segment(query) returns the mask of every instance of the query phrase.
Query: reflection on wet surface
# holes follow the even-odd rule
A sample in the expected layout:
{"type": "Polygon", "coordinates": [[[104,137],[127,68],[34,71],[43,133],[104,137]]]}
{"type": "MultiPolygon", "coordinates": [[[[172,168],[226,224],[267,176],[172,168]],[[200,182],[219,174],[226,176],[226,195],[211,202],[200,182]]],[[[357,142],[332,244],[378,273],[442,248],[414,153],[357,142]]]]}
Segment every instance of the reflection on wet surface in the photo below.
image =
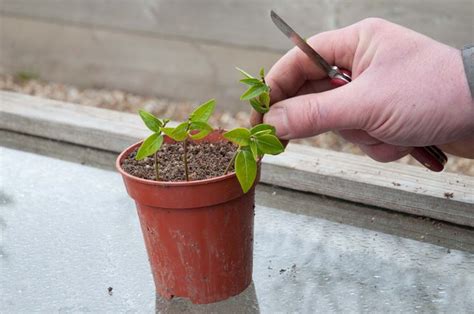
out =
{"type": "Polygon", "coordinates": [[[155,310],[156,313],[188,313],[188,312],[205,314],[210,313],[219,313],[224,312],[223,310],[228,313],[260,313],[260,311],[254,283],[252,282],[249,287],[240,294],[236,296],[220,302],[209,304],[192,304],[188,299],[176,298],[171,300],[167,300],[159,296],[156,297],[155,310]]]}
{"type": "Polygon", "coordinates": [[[0,207],[0,214],[8,228],[4,228],[2,249],[9,254],[8,259],[0,259],[0,286],[2,290],[2,312],[127,312],[152,313],[156,311],[166,313],[192,312],[196,313],[219,312],[250,313],[301,312],[383,312],[387,310],[398,312],[469,312],[474,306],[474,254],[442,247],[313,217],[258,205],[256,209],[253,283],[243,294],[222,302],[209,305],[193,305],[181,298],[168,301],[155,297],[153,283],[133,201],[128,198],[118,174],[54,159],[2,148],[2,158],[12,166],[4,171],[6,179],[2,181],[1,191],[15,198],[15,202],[0,207]],[[22,168],[14,161],[20,159],[26,164],[36,167],[22,168]]]}
{"type": "Polygon", "coordinates": [[[0,206],[5,206],[13,202],[12,197],[8,195],[2,191],[0,189],[0,206]]]}

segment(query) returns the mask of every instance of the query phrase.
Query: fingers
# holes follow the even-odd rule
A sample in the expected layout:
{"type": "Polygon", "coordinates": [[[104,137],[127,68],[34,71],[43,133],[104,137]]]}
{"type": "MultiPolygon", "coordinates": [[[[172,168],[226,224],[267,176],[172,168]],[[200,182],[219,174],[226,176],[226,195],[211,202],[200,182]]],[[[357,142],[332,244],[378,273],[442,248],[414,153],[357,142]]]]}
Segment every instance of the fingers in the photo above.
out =
{"type": "Polygon", "coordinates": [[[464,138],[455,142],[449,143],[450,144],[441,145],[440,148],[447,153],[451,154],[465,158],[474,159],[474,134],[472,134],[472,136],[464,138]]]}
{"type": "MultiPolygon", "coordinates": [[[[271,88],[270,98],[272,104],[276,103],[284,99],[295,96],[309,93],[313,85],[318,85],[317,81],[327,78],[327,74],[317,65],[312,62],[298,47],[294,47],[275,63],[265,78],[266,82],[271,88]],[[306,84],[308,80],[314,82],[306,84]]],[[[321,33],[310,38],[307,42],[311,46],[331,65],[337,65],[343,68],[351,69],[353,60],[358,43],[357,28],[353,25],[348,27],[337,30],[321,33]]],[[[252,110],[250,120],[252,126],[262,122],[262,115],[252,110]]],[[[325,80],[324,85],[329,89],[329,80],[325,80]]],[[[317,92],[328,89],[316,89],[312,93],[317,92]]]]}
{"type": "MultiPolygon", "coordinates": [[[[331,80],[329,78],[325,78],[320,80],[310,81],[305,82],[303,86],[297,91],[296,95],[304,95],[308,94],[321,92],[336,88],[331,84],[331,80]]],[[[250,117],[250,122],[252,126],[262,123],[263,119],[263,115],[259,113],[252,109],[250,117]]]]}
{"type": "MultiPolygon", "coordinates": [[[[295,47],[282,57],[271,69],[266,78],[267,84],[272,88],[271,95],[271,100],[273,104],[289,97],[293,97],[306,81],[311,80],[318,80],[328,75],[318,66],[311,61],[299,48],[295,47]]],[[[358,42],[357,28],[353,25],[348,27],[328,32],[318,34],[310,38],[307,42],[311,46],[331,65],[337,65],[344,68],[351,69],[353,60],[358,42]]]]}
{"type": "Polygon", "coordinates": [[[252,109],[251,112],[250,118],[250,122],[251,126],[254,126],[258,124],[262,123],[263,119],[263,118],[262,114],[259,113],[252,109]]]}
{"type": "Polygon", "coordinates": [[[368,133],[362,130],[342,130],[337,132],[340,135],[345,139],[353,143],[358,144],[362,151],[366,153],[370,157],[375,160],[381,162],[389,162],[397,160],[403,157],[411,152],[413,148],[409,147],[396,146],[384,143],[368,134],[368,133]]]}
{"type": "MultiPolygon", "coordinates": [[[[293,96],[324,91],[330,88],[330,80],[327,80],[327,75],[320,67],[315,64],[297,47],[295,47],[282,57],[272,68],[265,78],[267,83],[271,88],[271,92],[270,96],[272,105],[273,104],[293,96]]],[[[354,25],[341,29],[318,34],[310,38],[307,42],[311,46],[328,62],[350,70],[358,42],[357,29],[354,25]]],[[[262,122],[262,115],[252,110],[250,121],[253,126],[262,122]]]]}
{"type": "Polygon", "coordinates": [[[345,139],[345,140],[355,144],[369,145],[373,145],[382,143],[381,141],[375,138],[370,135],[365,131],[361,130],[341,130],[335,132],[338,134],[345,139]]]}
{"type": "Polygon", "coordinates": [[[367,145],[359,144],[361,150],[374,160],[381,162],[389,162],[397,160],[409,154],[413,148],[409,147],[396,146],[384,143],[372,145],[367,145]]]}
{"type": "Polygon", "coordinates": [[[306,137],[315,135],[329,131],[348,129],[362,129],[368,116],[366,113],[363,105],[358,104],[356,98],[352,96],[358,91],[362,90],[357,81],[353,81],[352,83],[332,90],[320,93],[299,96],[283,100],[273,105],[268,113],[263,117],[264,122],[275,126],[279,137],[283,139],[292,139],[306,137]]]}
{"type": "Polygon", "coordinates": [[[330,90],[336,88],[331,82],[331,79],[327,78],[325,78],[318,80],[306,81],[300,89],[296,92],[295,96],[305,95],[307,94],[318,93],[330,90]]]}

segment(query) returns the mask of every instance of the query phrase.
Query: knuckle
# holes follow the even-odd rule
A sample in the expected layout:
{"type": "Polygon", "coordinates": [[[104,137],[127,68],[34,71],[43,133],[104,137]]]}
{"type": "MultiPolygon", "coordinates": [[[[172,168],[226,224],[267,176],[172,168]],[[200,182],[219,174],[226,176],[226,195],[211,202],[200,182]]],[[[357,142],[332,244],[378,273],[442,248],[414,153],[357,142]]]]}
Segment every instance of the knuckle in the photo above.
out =
{"type": "Polygon", "coordinates": [[[383,29],[388,23],[387,21],[381,18],[373,17],[368,17],[370,18],[366,18],[360,22],[360,23],[363,28],[365,28],[369,29],[373,31],[377,31],[383,29]]]}
{"type": "Polygon", "coordinates": [[[321,110],[317,97],[309,97],[305,98],[304,106],[305,110],[304,109],[306,119],[304,121],[308,128],[310,128],[311,133],[315,133],[313,132],[317,129],[318,123],[318,122],[322,120],[323,118],[321,115],[321,110]]]}
{"type": "Polygon", "coordinates": [[[307,97],[303,97],[298,104],[296,102],[292,108],[283,107],[284,114],[287,118],[286,120],[288,129],[292,137],[296,137],[299,138],[314,135],[317,128],[317,122],[319,118],[319,111],[314,101],[307,97]]]}

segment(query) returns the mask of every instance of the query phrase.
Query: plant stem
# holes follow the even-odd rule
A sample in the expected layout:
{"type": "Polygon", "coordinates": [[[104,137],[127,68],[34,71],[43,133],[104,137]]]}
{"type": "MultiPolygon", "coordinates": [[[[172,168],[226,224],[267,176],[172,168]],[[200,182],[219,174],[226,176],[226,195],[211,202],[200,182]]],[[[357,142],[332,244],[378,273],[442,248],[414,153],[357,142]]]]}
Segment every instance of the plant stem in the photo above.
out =
{"type": "Polygon", "coordinates": [[[228,164],[225,170],[223,175],[226,175],[235,159],[237,154],[238,154],[239,150],[240,149],[236,149],[236,151],[234,153],[232,158],[228,164]]]}
{"type": "Polygon", "coordinates": [[[187,137],[183,142],[184,153],[183,156],[184,165],[185,175],[186,181],[189,181],[188,169],[187,156],[187,137]]]}
{"type": "Polygon", "coordinates": [[[159,175],[159,169],[158,156],[158,152],[159,151],[155,152],[154,157],[154,162],[156,178],[156,181],[159,181],[160,180],[159,175]]]}

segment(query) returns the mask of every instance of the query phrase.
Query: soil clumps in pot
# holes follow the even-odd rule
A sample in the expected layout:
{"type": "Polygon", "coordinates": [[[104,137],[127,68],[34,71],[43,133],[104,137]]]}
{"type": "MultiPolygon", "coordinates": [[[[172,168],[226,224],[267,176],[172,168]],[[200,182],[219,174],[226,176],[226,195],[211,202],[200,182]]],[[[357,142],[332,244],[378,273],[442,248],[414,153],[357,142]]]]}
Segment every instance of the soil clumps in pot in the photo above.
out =
{"type": "MultiPolygon", "coordinates": [[[[233,144],[229,142],[221,142],[211,143],[206,141],[194,142],[187,142],[187,155],[190,180],[201,180],[221,176],[224,172],[232,157],[237,147],[233,144]]],[[[169,181],[173,182],[180,181],[185,181],[185,176],[183,158],[183,147],[182,143],[164,143],[158,152],[159,170],[160,181],[169,181]]],[[[135,160],[136,148],[123,162],[121,166],[125,172],[137,177],[150,180],[156,180],[153,155],[141,160],[135,160]]],[[[229,173],[235,170],[233,163],[229,169],[229,173]]]]}

